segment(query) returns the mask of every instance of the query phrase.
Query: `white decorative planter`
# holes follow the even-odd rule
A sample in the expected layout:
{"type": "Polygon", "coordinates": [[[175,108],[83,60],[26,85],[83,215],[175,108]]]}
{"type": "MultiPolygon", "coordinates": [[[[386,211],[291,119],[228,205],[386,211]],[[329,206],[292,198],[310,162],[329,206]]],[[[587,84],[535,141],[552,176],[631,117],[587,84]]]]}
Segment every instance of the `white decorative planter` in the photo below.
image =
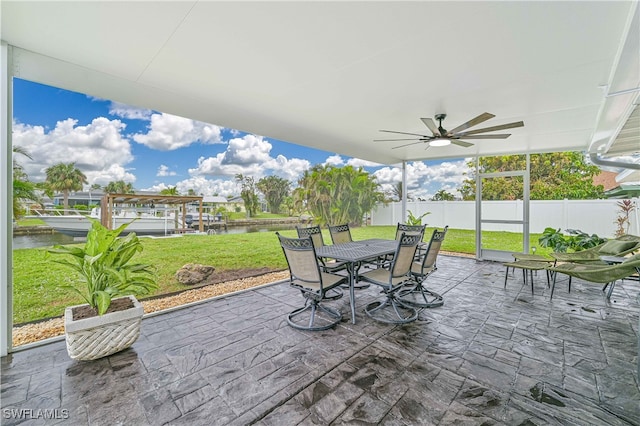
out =
{"type": "Polygon", "coordinates": [[[123,350],[131,346],[139,338],[141,320],[144,312],[141,303],[133,296],[125,296],[132,300],[134,307],[127,310],[108,313],[101,316],[97,316],[74,321],[72,311],[78,305],[65,308],[65,326],[67,350],[70,357],[77,360],[94,360],[123,350]]]}

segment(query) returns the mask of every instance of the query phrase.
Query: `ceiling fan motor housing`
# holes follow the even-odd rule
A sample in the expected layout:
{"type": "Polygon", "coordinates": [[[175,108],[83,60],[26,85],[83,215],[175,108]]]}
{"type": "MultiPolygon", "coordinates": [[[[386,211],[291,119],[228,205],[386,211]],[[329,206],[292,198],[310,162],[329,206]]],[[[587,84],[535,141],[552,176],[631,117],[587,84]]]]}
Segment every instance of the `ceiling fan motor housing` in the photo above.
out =
{"type": "Polygon", "coordinates": [[[440,132],[441,136],[445,136],[447,133],[446,128],[445,130],[442,126],[442,121],[446,118],[446,114],[437,114],[436,113],[435,118],[439,123],[438,129],[440,132]]]}

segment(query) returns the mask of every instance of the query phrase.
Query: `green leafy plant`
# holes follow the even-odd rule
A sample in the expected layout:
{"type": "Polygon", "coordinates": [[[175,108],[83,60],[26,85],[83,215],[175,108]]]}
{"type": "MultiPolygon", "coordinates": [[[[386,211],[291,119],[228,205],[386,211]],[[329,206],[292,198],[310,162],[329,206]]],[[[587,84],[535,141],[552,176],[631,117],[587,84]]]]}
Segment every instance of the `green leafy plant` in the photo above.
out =
{"type": "Polygon", "coordinates": [[[408,211],[408,215],[407,219],[406,224],[412,226],[422,225],[422,218],[430,214],[432,212],[426,212],[423,214],[417,217],[409,210],[408,211]]]}
{"type": "Polygon", "coordinates": [[[80,289],[74,286],[61,286],[79,293],[87,303],[97,311],[99,315],[103,315],[109,307],[113,298],[126,295],[141,295],[146,294],[158,288],[155,278],[155,273],[151,265],[130,262],[133,256],[143,249],[141,242],[135,233],[130,233],[123,238],[118,237],[129,224],[125,224],[114,230],[110,230],[103,226],[96,219],[88,218],[92,222],[92,226],[87,235],[87,241],[83,247],[57,245],[47,250],[47,255],[69,255],[73,259],[53,259],[58,263],[69,267],[77,272],[84,287],[80,289]]]}
{"type": "Polygon", "coordinates": [[[595,234],[590,235],[579,230],[571,229],[567,229],[566,232],[570,235],[565,235],[558,229],[547,227],[538,241],[542,247],[550,248],[556,252],[567,252],[568,248],[574,251],[581,251],[598,245],[606,241],[606,240],[595,234]]]}
{"type": "Polygon", "coordinates": [[[539,239],[539,244],[543,247],[551,248],[554,252],[566,252],[569,247],[569,245],[565,237],[560,231],[560,229],[556,229],[548,227],[546,227],[542,235],[539,239]]]}
{"type": "Polygon", "coordinates": [[[605,242],[607,240],[600,237],[596,234],[592,234],[590,235],[580,230],[570,229],[565,230],[569,235],[569,242],[570,248],[576,251],[581,251],[590,248],[594,247],[605,242]]]}

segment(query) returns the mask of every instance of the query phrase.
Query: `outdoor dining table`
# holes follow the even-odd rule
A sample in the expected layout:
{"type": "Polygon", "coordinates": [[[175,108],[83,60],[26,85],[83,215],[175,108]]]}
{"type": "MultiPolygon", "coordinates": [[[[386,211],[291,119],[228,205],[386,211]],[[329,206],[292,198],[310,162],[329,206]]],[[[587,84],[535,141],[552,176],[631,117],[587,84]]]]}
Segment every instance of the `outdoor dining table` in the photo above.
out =
{"type": "Polygon", "coordinates": [[[350,303],[351,311],[352,323],[356,324],[355,313],[355,288],[357,273],[361,262],[368,260],[395,253],[398,243],[396,240],[375,239],[368,239],[338,244],[328,245],[316,248],[316,254],[320,257],[325,258],[329,258],[346,263],[349,276],[350,303]]]}

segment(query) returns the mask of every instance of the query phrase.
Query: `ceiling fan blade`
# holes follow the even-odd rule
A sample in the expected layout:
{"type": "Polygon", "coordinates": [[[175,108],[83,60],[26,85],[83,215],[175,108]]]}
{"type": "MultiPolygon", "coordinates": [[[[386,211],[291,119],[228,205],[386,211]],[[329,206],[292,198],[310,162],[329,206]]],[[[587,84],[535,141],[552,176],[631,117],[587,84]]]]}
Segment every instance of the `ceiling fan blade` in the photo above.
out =
{"type": "Polygon", "coordinates": [[[474,145],[475,144],[459,140],[451,140],[451,143],[462,147],[469,147],[474,145]]]}
{"type": "Polygon", "coordinates": [[[422,143],[426,143],[423,141],[417,141],[419,142],[408,143],[410,144],[405,144],[398,146],[393,147],[390,149],[395,149],[408,146],[417,144],[422,143]]]}
{"type": "Polygon", "coordinates": [[[456,137],[460,136],[466,139],[505,139],[512,135],[510,134],[494,134],[492,135],[466,135],[462,136],[460,135],[456,135],[456,137]]]}
{"type": "Polygon", "coordinates": [[[479,124],[496,116],[495,115],[485,112],[474,118],[449,131],[447,134],[452,135],[462,131],[479,124]]]}
{"type": "Polygon", "coordinates": [[[434,136],[441,136],[441,135],[434,121],[430,118],[421,118],[421,119],[425,125],[430,129],[434,136]]]}
{"type": "Polygon", "coordinates": [[[376,139],[372,140],[375,142],[390,141],[406,141],[413,140],[415,141],[420,140],[422,139],[416,138],[402,138],[400,139],[376,139]]]}
{"type": "Polygon", "coordinates": [[[464,137],[464,136],[493,131],[508,129],[512,128],[523,127],[524,125],[523,121],[518,121],[520,122],[515,122],[506,124],[474,130],[457,134],[454,136],[460,136],[464,137]]]}
{"type": "Polygon", "coordinates": [[[381,132],[393,133],[400,134],[411,135],[415,136],[419,136],[423,138],[427,138],[431,137],[427,135],[413,133],[396,131],[384,130],[378,130],[381,132]]]}

